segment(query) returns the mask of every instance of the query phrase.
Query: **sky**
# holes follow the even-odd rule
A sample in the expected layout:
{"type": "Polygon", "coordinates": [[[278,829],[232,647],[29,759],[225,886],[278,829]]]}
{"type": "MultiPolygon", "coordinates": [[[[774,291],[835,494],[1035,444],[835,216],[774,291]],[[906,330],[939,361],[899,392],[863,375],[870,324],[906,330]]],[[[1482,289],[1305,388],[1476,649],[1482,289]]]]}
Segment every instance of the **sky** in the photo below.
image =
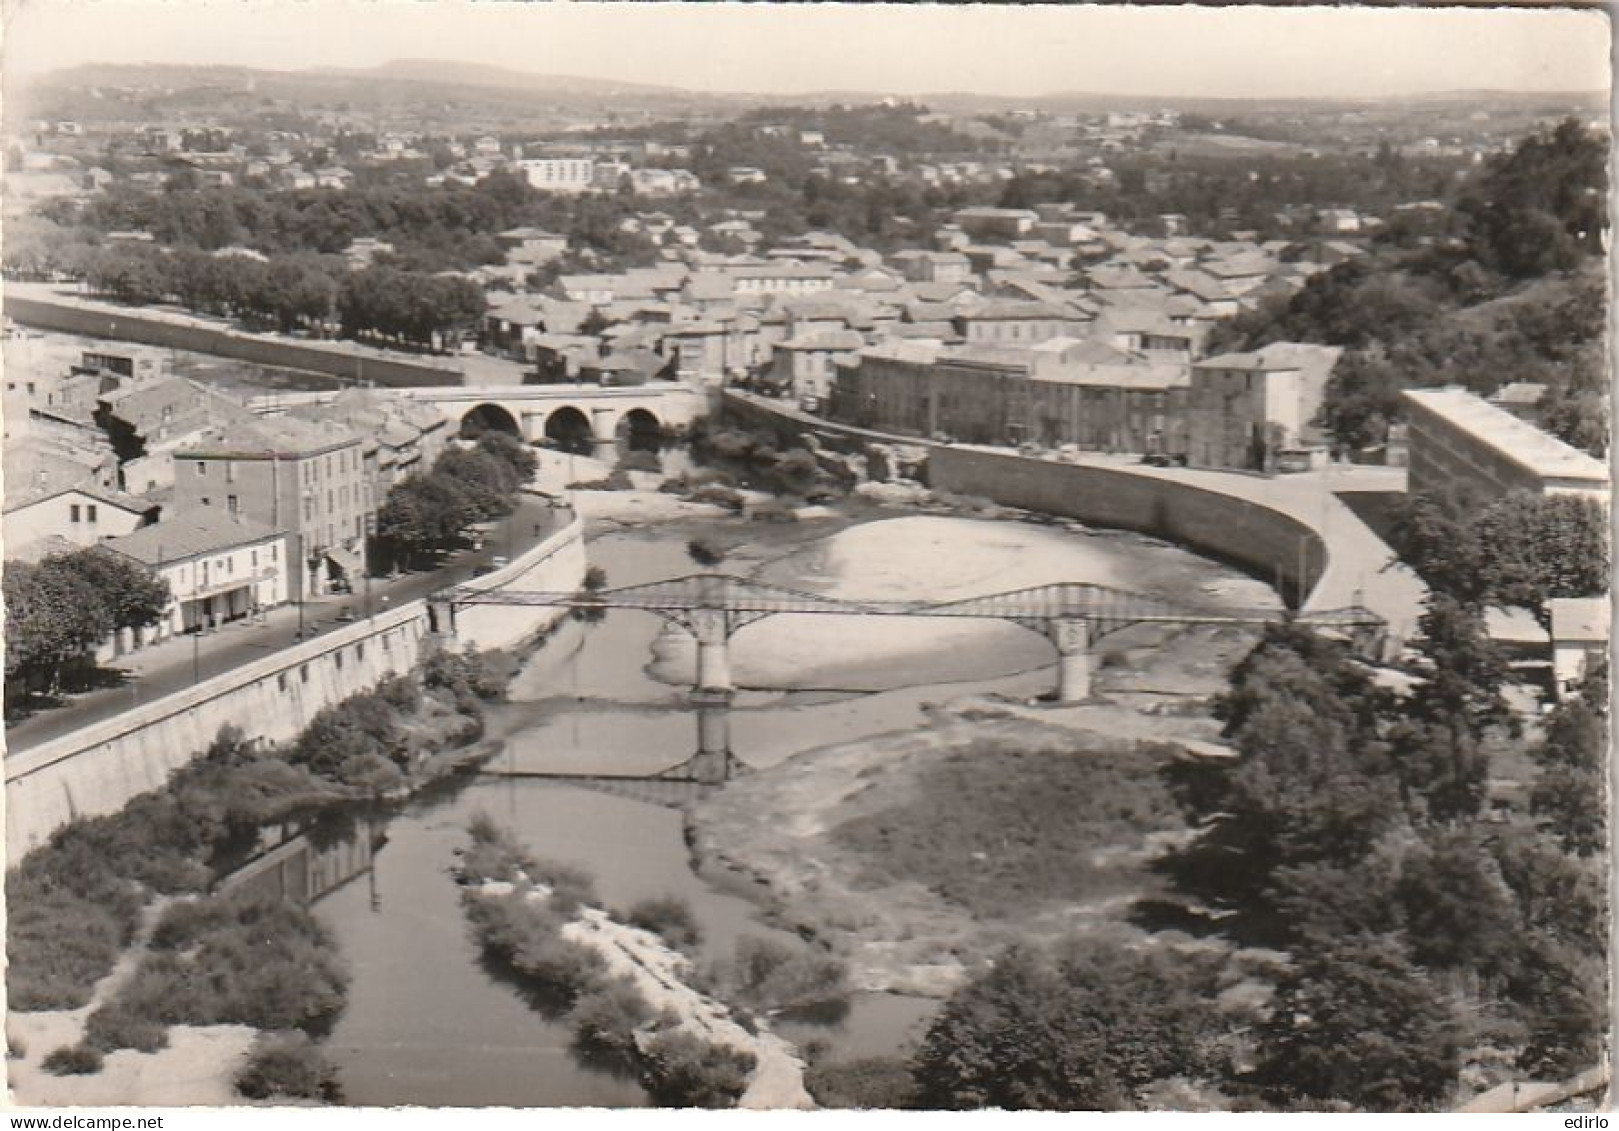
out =
{"type": "Polygon", "coordinates": [[[94,61],[216,63],[280,69],[326,66],[364,67],[399,58],[450,59],[549,74],[579,75],[706,90],[780,94],[842,90],[905,95],[958,91],[1019,96],[1068,91],[1210,97],[1383,96],[1446,90],[1599,90],[1608,86],[1610,29],[1603,12],[1531,9],[1168,8],[854,5],[502,3],[491,0],[4,0],[4,68],[13,78],[94,61]]]}

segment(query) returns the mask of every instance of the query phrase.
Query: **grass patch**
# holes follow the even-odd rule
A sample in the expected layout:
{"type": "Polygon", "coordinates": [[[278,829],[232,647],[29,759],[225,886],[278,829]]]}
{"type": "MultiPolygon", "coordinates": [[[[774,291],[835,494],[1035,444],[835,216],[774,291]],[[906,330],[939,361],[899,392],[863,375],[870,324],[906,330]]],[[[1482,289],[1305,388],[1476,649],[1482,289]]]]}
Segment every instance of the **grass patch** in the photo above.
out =
{"type": "Polygon", "coordinates": [[[903,798],[880,810],[847,820],[831,830],[832,839],[860,857],[859,882],[877,887],[908,881],[919,882],[981,919],[1014,919],[1044,904],[1078,902],[1136,889],[1148,881],[1140,861],[1111,851],[1136,847],[1152,832],[1181,827],[1182,819],[1158,773],[1163,756],[1152,748],[1110,743],[1084,752],[1032,752],[985,740],[945,753],[921,768],[903,798]]]}

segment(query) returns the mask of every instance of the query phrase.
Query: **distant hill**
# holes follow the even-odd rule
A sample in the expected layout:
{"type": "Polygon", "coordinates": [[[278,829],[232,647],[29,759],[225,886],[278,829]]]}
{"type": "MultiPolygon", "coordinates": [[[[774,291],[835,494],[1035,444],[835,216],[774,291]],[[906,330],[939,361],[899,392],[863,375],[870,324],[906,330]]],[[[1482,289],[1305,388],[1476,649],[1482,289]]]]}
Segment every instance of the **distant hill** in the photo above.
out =
{"type": "Polygon", "coordinates": [[[694,92],[670,86],[569,75],[544,74],[488,65],[445,60],[405,59],[390,61],[371,68],[314,68],[309,73],[367,79],[394,80],[488,87],[553,93],[674,94],[691,97],[694,92]]]}

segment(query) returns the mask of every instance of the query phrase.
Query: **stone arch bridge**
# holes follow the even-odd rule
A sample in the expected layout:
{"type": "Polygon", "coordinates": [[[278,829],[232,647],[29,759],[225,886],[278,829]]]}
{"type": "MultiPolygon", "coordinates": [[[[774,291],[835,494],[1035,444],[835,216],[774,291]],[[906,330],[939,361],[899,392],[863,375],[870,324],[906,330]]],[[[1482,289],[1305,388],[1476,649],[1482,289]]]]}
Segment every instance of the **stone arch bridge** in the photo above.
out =
{"type": "MultiPolygon", "coordinates": [[[[1137,624],[1202,625],[1259,625],[1281,621],[1286,614],[1269,608],[1197,608],[1153,596],[1087,583],[1061,583],[945,602],[897,602],[828,597],[724,574],[702,574],[593,593],[457,588],[435,594],[429,601],[432,631],[454,636],[455,608],[484,604],[561,607],[587,610],[638,609],[654,613],[692,635],[697,642],[697,693],[727,695],[734,689],[728,654],[729,639],[741,628],[769,616],[789,614],[971,618],[1011,621],[1049,637],[1059,654],[1057,700],[1067,703],[1091,698],[1093,642],[1113,632],[1137,624]]],[[[1363,650],[1372,651],[1387,625],[1383,618],[1358,603],[1347,608],[1298,614],[1295,621],[1342,633],[1363,650]]]]}
{"type": "MultiPolygon", "coordinates": [[[[617,387],[585,384],[428,386],[394,388],[390,394],[433,406],[457,431],[471,420],[484,428],[504,430],[532,444],[548,440],[582,454],[601,453],[611,448],[620,437],[653,437],[668,432],[683,432],[708,409],[705,393],[685,385],[671,382],[654,382],[643,385],[617,387]]],[[[259,414],[273,415],[297,406],[330,402],[338,393],[326,391],[267,395],[253,399],[249,406],[259,414]]]]}

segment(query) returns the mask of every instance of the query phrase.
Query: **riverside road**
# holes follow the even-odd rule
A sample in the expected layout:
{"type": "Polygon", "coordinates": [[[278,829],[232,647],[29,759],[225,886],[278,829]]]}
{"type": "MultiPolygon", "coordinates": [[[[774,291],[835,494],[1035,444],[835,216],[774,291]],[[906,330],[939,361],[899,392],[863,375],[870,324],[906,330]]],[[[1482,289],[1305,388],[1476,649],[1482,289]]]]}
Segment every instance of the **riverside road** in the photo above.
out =
{"type": "MultiPolygon", "coordinates": [[[[42,710],[5,728],[7,753],[19,752],[252,662],[297,643],[301,615],[295,604],[272,609],[262,622],[247,619],[199,636],[176,637],[114,660],[110,671],[124,674],[123,684],[76,695],[62,707],[42,710]]],[[[304,602],[302,618],[305,639],[351,620],[417,600],[439,589],[467,581],[499,555],[511,559],[531,548],[564,524],[563,514],[533,495],[524,494],[514,512],[495,525],[480,550],[456,552],[441,568],[404,574],[394,579],[372,579],[368,593],[363,585],[356,592],[304,602]]]]}

